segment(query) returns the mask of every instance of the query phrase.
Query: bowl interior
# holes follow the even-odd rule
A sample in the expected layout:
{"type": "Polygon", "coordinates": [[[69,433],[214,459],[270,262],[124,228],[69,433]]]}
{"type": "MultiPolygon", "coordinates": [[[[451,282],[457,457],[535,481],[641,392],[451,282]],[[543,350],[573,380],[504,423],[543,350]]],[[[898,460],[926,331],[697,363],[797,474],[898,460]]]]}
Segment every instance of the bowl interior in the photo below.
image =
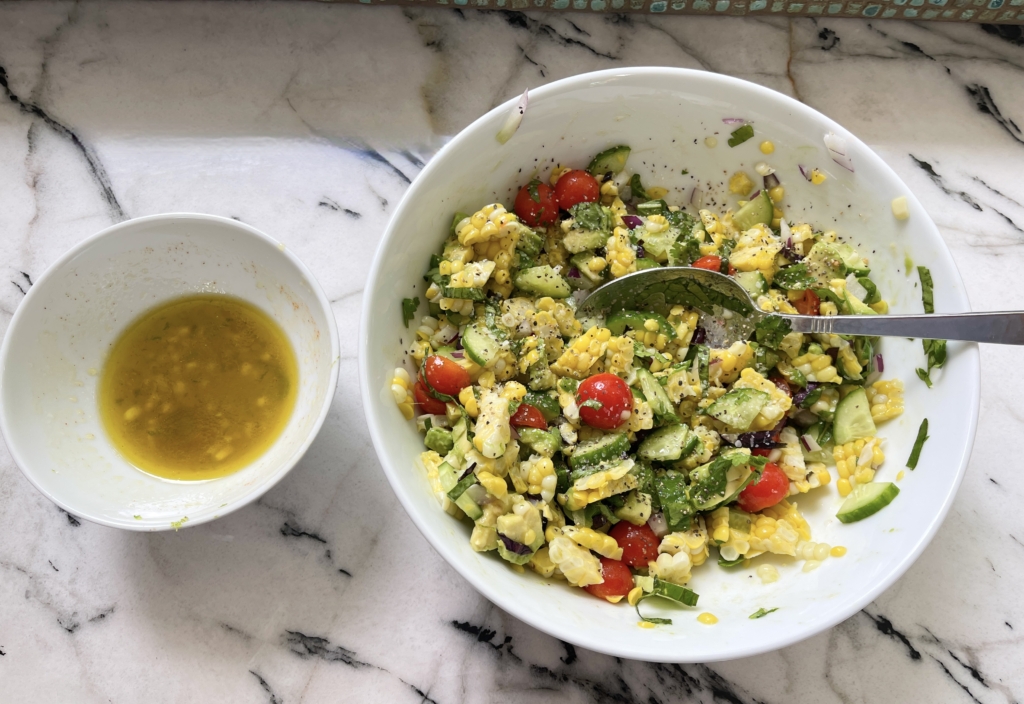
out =
{"type": "Polygon", "coordinates": [[[432,544],[472,584],[500,607],[556,637],[597,651],[644,660],[704,662],[750,655],[784,646],[829,627],[859,610],[904,572],[928,542],[948,510],[969,455],[975,427],[979,384],[977,347],[951,343],[949,361],[930,391],[913,373],[925,361],[919,340],[889,339],[882,344],[886,376],[905,380],[906,413],[879,428],[888,458],[877,478],[893,482],[909,455],[921,418],[928,415],[932,435],[916,473],[907,471],[895,504],[871,518],[847,527],[833,518],[841,501],[833,486],[796,500],[812,526],[813,540],[848,547],[847,557],[828,560],[815,572],[801,573],[802,562],[764,557],[779,567],[781,580],[764,586],[751,568],[722,569],[713,564],[695,569],[691,586],[701,595],[698,609],[682,610],[646,601],[644,610],[674,619],[674,625],[650,630],[638,628],[636,612],[625,604],[614,607],[560,583],[514,573],[494,554],[476,554],[468,544],[469,527],[441,512],[416,459],[424,447],[412,423],[403,420],[388,391],[393,368],[405,362],[411,331],[401,327],[400,298],[423,291],[422,276],[430,254],[439,248],[455,211],[473,212],[487,202],[511,203],[517,188],[535,175],[545,179],[555,163],[583,168],[594,154],[618,143],[632,146],[627,169],[641,174],[644,184],[669,188],[668,203],[687,205],[696,186],[702,193],[705,206],[717,211],[736,204],[727,187],[728,177],[740,167],[756,178],[753,166],[763,160],[773,166],[786,190],[784,210],[789,222],[809,222],[822,230],[834,229],[871,259],[872,276],[894,312],[921,312],[918,277],[907,273],[906,257],[931,268],[936,283],[935,300],[939,312],[970,309],[960,277],[932,221],[892,170],[856,138],[816,111],[763,87],[714,74],[674,69],[636,69],[586,74],[532,91],[526,116],[514,137],[504,147],[494,139],[514,101],[497,108],[465,130],[429,163],[401,203],[382,242],[365,293],[361,369],[366,413],[382,466],[407,510],[432,544]],[[845,138],[856,170],[853,174],[831,161],[821,139],[829,130],[845,138]],[[722,120],[740,117],[754,125],[756,137],[732,149],[726,142],[735,126],[722,120]],[[889,202],[899,195],[907,195],[912,216],[905,223],[894,219],[889,202]],[[825,170],[829,180],[817,187],[802,178],[799,165],[825,170]],[[711,629],[694,621],[699,612],[712,611],[721,621],[711,629]],[[780,609],[766,619],[747,618],[760,607],[780,609]],[[775,144],[775,153],[765,157],[758,145],[766,138],[775,144]]]}
{"type": "Polygon", "coordinates": [[[14,459],[36,486],[69,512],[104,524],[140,530],[166,529],[186,516],[190,525],[223,515],[260,495],[286,473],[304,452],[326,414],[336,378],[337,336],[328,304],[301,264],[280,245],[254,229],[231,220],[202,215],[170,215],[138,219],[118,225],[83,243],[57,263],[38,281],[20,307],[5,337],[1,383],[3,432],[14,459]],[[286,333],[298,360],[300,388],[293,416],[275,444],[253,464],[230,476],[203,482],[173,482],[146,475],[126,462],[108,440],[99,416],[96,398],[99,376],[109,349],[125,327],[144,311],[169,299],[192,293],[224,293],[246,300],[271,316],[286,333]]]}

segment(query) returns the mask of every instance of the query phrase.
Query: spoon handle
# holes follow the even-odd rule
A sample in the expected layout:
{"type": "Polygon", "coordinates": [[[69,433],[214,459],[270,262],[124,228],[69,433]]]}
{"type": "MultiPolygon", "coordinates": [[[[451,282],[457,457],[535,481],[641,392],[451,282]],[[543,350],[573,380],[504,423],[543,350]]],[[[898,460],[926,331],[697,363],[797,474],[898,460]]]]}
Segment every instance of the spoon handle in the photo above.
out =
{"type": "Polygon", "coordinates": [[[1015,345],[1024,345],[1024,311],[1003,311],[954,314],[817,316],[787,315],[792,331],[808,333],[831,333],[845,335],[902,337],[956,340],[1015,345]]]}

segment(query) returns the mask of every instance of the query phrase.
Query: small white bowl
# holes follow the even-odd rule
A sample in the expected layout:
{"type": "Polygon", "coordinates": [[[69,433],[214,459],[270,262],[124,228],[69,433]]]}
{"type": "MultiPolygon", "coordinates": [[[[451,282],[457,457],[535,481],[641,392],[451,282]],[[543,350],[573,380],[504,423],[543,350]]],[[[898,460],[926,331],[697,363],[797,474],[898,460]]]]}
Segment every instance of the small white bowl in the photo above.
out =
{"type": "Polygon", "coordinates": [[[248,225],[217,216],[194,214],[167,214],[140,218],[115,225],[80,243],[51,266],[32,287],[14,315],[0,350],[0,430],[15,461],[33,484],[59,506],[78,517],[112,527],[152,531],[198,524],[223,516],[256,499],[283,478],[304,454],[326,417],[337,383],[339,346],[335,320],[326,297],[308,269],[280,243],[248,225]],[[230,476],[202,482],[174,482],[147,475],[129,464],[110,443],[99,417],[96,398],[99,376],[108,352],[123,329],[141,313],[168,299],[192,293],[224,293],[243,299],[269,314],[286,333],[298,360],[300,389],[292,417],[276,443],[255,462],[230,476]]]}
{"type": "Polygon", "coordinates": [[[841,500],[833,486],[795,499],[811,524],[813,541],[848,547],[846,557],[827,559],[815,572],[801,573],[801,562],[762,557],[780,566],[781,580],[765,586],[751,568],[722,569],[712,563],[695,569],[691,586],[701,595],[698,609],[676,609],[647,601],[645,610],[674,619],[674,625],[640,629],[635,611],[624,604],[613,606],[561,583],[514,572],[494,554],[474,553],[468,542],[470,527],[442,512],[416,459],[424,448],[413,424],[403,419],[388,390],[393,368],[404,361],[412,330],[402,327],[401,298],[423,291],[422,274],[446,236],[454,212],[472,212],[490,201],[508,204],[537,167],[543,175],[556,163],[585,167],[594,154],[616,144],[632,146],[627,169],[643,174],[645,185],[667,187],[669,203],[687,204],[695,182],[704,190],[705,202],[736,203],[727,191],[728,176],[741,167],[753,176],[755,164],[764,160],[775,167],[786,190],[784,205],[788,219],[836,229],[871,260],[872,276],[894,312],[922,312],[916,273],[905,275],[905,254],[931,269],[936,283],[935,304],[940,313],[970,310],[955,263],[928,215],[895,173],[863,143],[827,117],[801,103],[758,85],[714,73],[666,68],[628,68],[586,74],[552,83],[530,93],[529,106],[518,132],[503,146],[495,138],[517,100],[504,103],[466,128],[429,162],[402,199],[382,240],[365,289],[361,336],[360,378],[367,420],[382,467],[404,507],[435,549],[479,591],[510,614],[564,641],[616,656],[661,662],[709,662],[753,655],[789,645],[836,624],[860,610],[903,574],[929,543],[949,509],[966,468],[976,428],[979,393],[978,347],[951,343],[949,360],[929,390],[912,371],[924,363],[921,343],[897,338],[883,341],[886,375],[905,380],[906,413],[880,427],[887,459],[877,478],[893,482],[909,456],[921,418],[929,417],[931,434],[916,472],[907,471],[895,503],[873,517],[847,527],[834,518],[841,500]],[[829,130],[844,138],[856,171],[852,174],[831,161],[822,140],[829,130]],[[731,149],[726,142],[735,126],[722,120],[741,117],[754,125],[756,138],[731,149]],[[798,165],[823,169],[829,179],[818,187],[801,178],[798,165]],[[908,196],[910,220],[897,222],[889,204],[897,196],[908,196]],[[709,628],[694,620],[701,611],[714,612],[720,623],[709,628]],[[774,141],[775,153],[766,157],[757,147],[765,138],[774,141]],[[761,620],[747,618],[761,607],[780,609],[761,620]],[[718,146],[706,146],[706,137],[715,137],[718,146]]]}

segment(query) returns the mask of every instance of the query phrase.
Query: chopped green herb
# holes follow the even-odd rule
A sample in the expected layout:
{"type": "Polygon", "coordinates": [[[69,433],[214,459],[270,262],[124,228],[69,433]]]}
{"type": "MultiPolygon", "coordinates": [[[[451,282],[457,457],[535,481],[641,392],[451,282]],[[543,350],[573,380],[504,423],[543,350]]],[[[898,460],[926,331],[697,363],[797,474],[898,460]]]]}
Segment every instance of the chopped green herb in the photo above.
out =
{"type": "Polygon", "coordinates": [[[718,565],[722,567],[730,567],[737,566],[743,563],[747,559],[742,555],[731,561],[725,559],[720,556],[718,560],[718,565]]]}
{"type": "Polygon", "coordinates": [[[408,328],[409,323],[413,318],[420,303],[419,297],[413,298],[406,298],[402,300],[402,314],[404,326],[408,328]]]}
{"type": "Polygon", "coordinates": [[[816,282],[815,277],[810,274],[806,264],[795,264],[781,269],[777,272],[772,282],[779,287],[788,290],[805,290],[814,286],[816,282]]]}
{"type": "Polygon", "coordinates": [[[696,508],[687,494],[687,484],[685,475],[675,471],[668,471],[663,474],[654,478],[655,491],[670,529],[674,531],[684,531],[689,529],[692,519],[696,512],[696,508]]]}
{"type": "Polygon", "coordinates": [[[596,202],[584,202],[572,206],[569,211],[574,220],[574,226],[584,230],[610,232],[612,228],[612,222],[610,209],[606,209],[596,202]]]}
{"type": "Polygon", "coordinates": [[[778,610],[778,606],[770,609],[766,609],[762,607],[748,617],[750,619],[758,619],[769,614],[778,610]]]}
{"type": "Polygon", "coordinates": [[[934,313],[934,287],[932,278],[929,268],[922,266],[917,267],[922,287],[922,300],[925,313],[930,314],[934,313]]]}
{"type": "Polygon", "coordinates": [[[671,600],[686,606],[696,606],[699,598],[698,594],[686,587],[680,586],[654,577],[654,583],[653,590],[639,599],[636,605],[637,613],[641,620],[645,622],[662,625],[672,625],[672,619],[645,617],[639,612],[639,604],[646,599],[652,597],[659,597],[671,600]]]}
{"type": "Polygon", "coordinates": [[[681,175],[688,175],[689,173],[687,169],[683,169],[681,172],[681,175]]]}
{"type": "Polygon", "coordinates": [[[187,516],[183,516],[182,518],[177,521],[173,521],[170,525],[176,532],[189,520],[187,516]]]}
{"type": "Polygon", "coordinates": [[[728,141],[729,147],[735,147],[750,139],[754,136],[754,131],[751,125],[747,124],[744,124],[732,132],[728,141]]]}
{"type": "Polygon", "coordinates": [[[142,516],[137,514],[132,517],[136,520],[142,520],[142,516]]]}
{"type": "Polygon", "coordinates": [[[928,388],[932,388],[933,383],[930,377],[929,371],[921,368],[916,368],[915,371],[917,375],[921,380],[925,382],[928,388]]]}
{"type": "Polygon", "coordinates": [[[781,343],[782,339],[792,330],[789,321],[781,316],[773,315],[768,315],[756,324],[755,329],[755,338],[758,343],[770,348],[777,349],[781,343]]]}
{"type": "Polygon", "coordinates": [[[633,201],[645,202],[651,200],[648,196],[644,188],[643,188],[639,174],[633,174],[630,180],[629,184],[632,195],[633,201]]]}
{"type": "Polygon", "coordinates": [[[539,192],[538,188],[541,183],[538,179],[532,179],[527,185],[527,189],[531,199],[536,203],[540,203],[540,199],[539,192]]]}
{"type": "Polygon", "coordinates": [[[929,439],[928,432],[928,419],[924,418],[921,424],[910,456],[906,464],[909,469],[916,469],[923,446],[926,440],[929,439]]]}
{"type": "Polygon", "coordinates": [[[595,410],[599,410],[603,408],[603,404],[599,401],[595,399],[589,399],[580,404],[580,408],[590,408],[595,410]]]}

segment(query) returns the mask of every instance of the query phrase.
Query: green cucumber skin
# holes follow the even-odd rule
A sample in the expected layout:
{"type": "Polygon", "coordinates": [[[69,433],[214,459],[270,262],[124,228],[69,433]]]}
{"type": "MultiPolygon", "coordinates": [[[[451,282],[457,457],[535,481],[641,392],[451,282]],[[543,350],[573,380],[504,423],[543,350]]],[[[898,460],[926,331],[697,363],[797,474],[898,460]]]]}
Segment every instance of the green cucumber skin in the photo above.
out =
{"type": "Polygon", "coordinates": [[[574,470],[598,464],[616,458],[629,451],[630,444],[627,436],[623,433],[612,433],[601,437],[596,440],[579,444],[569,459],[570,467],[574,470]]]}
{"type": "Polygon", "coordinates": [[[733,222],[739,231],[743,232],[759,224],[767,225],[771,223],[774,212],[774,205],[766,191],[762,190],[758,197],[752,200],[740,208],[733,216],[733,222]]]}
{"type": "Polygon", "coordinates": [[[515,279],[515,286],[525,292],[540,296],[548,296],[554,298],[565,298],[572,294],[572,289],[562,276],[555,272],[551,266],[539,266],[519,271],[515,279]]]}
{"type": "Polygon", "coordinates": [[[643,440],[639,446],[637,452],[640,457],[653,461],[672,461],[680,459],[690,433],[687,427],[681,424],[676,424],[659,429],[643,440]]]}
{"type": "Polygon", "coordinates": [[[876,427],[871,416],[870,408],[864,388],[857,388],[852,391],[837,404],[833,425],[834,441],[838,446],[854,440],[874,436],[876,432],[876,427]]]}
{"type": "Polygon", "coordinates": [[[845,524],[857,522],[875,514],[892,502],[899,494],[899,488],[891,482],[881,483],[872,482],[854,488],[854,492],[850,494],[841,506],[836,517],[845,524]],[[862,497],[857,494],[866,492],[871,491],[870,495],[862,497]],[[861,488],[861,492],[856,491],[861,488]]]}
{"type": "Polygon", "coordinates": [[[617,145],[605,150],[596,155],[587,167],[587,171],[595,176],[602,176],[608,173],[616,174],[622,171],[625,165],[631,150],[630,147],[623,145],[617,145]]]}
{"type": "Polygon", "coordinates": [[[470,325],[465,328],[462,337],[462,342],[465,349],[472,361],[481,366],[486,366],[497,356],[499,349],[497,344],[487,331],[476,325],[470,325]]]}

